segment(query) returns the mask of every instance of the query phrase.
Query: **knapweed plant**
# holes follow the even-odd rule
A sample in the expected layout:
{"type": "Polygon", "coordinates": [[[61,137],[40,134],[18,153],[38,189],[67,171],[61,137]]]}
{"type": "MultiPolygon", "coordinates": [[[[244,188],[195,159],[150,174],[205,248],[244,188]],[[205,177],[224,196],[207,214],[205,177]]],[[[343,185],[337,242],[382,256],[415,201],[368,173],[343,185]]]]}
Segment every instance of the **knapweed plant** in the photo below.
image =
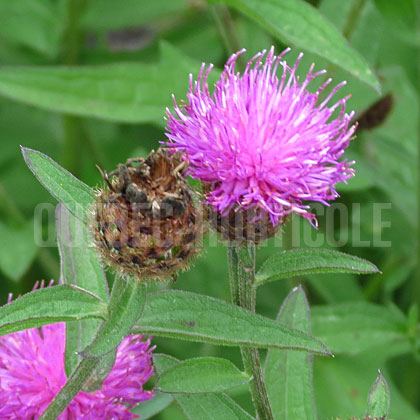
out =
{"type": "MultiPolygon", "coordinates": [[[[256,271],[258,245],[276,233],[293,213],[307,218],[316,228],[316,220],[307,202],[318,201],[324,204],[338,196],[334,185],[355,175],[351,163],[342,157],[357,127],[352,123],[353,113],[345,113],[346,98],[335,99],[342,83],[320,98],[332,80],[326,79],[313,94],[307,86],[325,71],[314,72],[314,64],[302,81],[296,74],[301,55],[292,67],[285,60],[286,50],[277,57],[272,49],[256,54],[241,73],[234,67],[243,50],[231,56],[211,93],[207,80],[212,67],[202,66],[196,82],[191,78],[186,103],[168,111],[167,142],[144,158],[131,158],[111,172],[98,168],[104,180],[94,191],[42,153],[23,147],[23,155],[31,171],[61,204],[57,208],[57,237],[61,259],[60,284],[43,287],[8,303],[1,310],[4,338],[0,341],[1,419],[132,419],[130,408],[153,397],[159,399],[155,404],[159,411],[173,399],[179,403],[188,418],[196,420],[211,416],[223,419],[316,419],[316,409],[312,388],[312,356],[334,356],[322,340],[312,336],[308,302],[302,287],[294,287],[281,306],[276,321],[256,314],[258,286],[306,272],[340,272],[373,273],[379,270],[366,260],[334,251],[311,249],[288,250],[273,255],[256,271]],[[189,292],[169,290],[178,273],[192,264],[200,251],[205,230],[218,231],[227,251],[231,303],[189,292]],[[169,355],[155,354],[151,365],[150,335],[238,347],[242,357],[242,367],[224,358],[202,356],[179,361],[169,355]],[[225,393],[232,388],[248,385],[254,408],[249,414],[225,393]],[[110,295],[103,264],[115,275],[110,295]],[[154,391],[142,388],[156,369],[154,391]],[[165,282],[163,290],[150,292],[160,280],[165,282]],[[262,364],[259,349],[269,350],[262,364]],[[201,181],[192,188],[187,177],[201,181]]],[[[385,380],[379,375],[371,393],[368,414],[383,418],[389,413],[389,395],[385,380]]]]}
{"type": "Polygon", "coordinates": [[[0,420],[387,420],[419,420],[420,347],[418,254],[414,255],[420,220],[413,173],[418,178],[418,67],[412,58],[419,53],[420,6],[413,0],[153,0],[18,0],[0,0],[0,96],[0,150],[0,218],[0,266],[0,272],[18,284],[0,283],[5,296],[0,311],[0,420]],[[18,143],[24,156],[11,165],[10,156],[19,153],[18,143]]]}

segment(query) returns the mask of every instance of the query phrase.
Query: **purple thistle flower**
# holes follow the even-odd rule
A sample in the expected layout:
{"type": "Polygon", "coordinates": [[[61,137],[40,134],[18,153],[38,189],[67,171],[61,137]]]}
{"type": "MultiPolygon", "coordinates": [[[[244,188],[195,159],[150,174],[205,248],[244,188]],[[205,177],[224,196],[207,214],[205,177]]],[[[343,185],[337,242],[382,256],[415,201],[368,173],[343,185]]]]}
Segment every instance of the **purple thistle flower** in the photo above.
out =
{"type": "MultiPolygon", "coordinates": [[[[41,327],[17,332],[0,338],[0,420],[33,420],[38,419],[66,382],[64,362],[65,340],[65,323],[57,323],[41,327]]],[[[129,420],[140,417],[130,412],[130,408],[153,397],[153,392],[143,390],[143,385],[153,373],[151,358],[150,338],[144,340],[144,336],[136,335],[124,338],[118,349],[115,365],[103,384],[102,388],[94,393],[80,392],[57,420],[129,420]]]]}
{"type": "Polygon", "coordinates": [[[186,106],[179,107],[174,99],[175,110],[174,114],[167,110],[168,124],[167,128],[168,146],[185,152],[190,163],[190,174],[211,186],[206,201],[224,216],[233,208],[252,209],[269,214],[273,225],[289,213],[298,213],[316,224],[315,216],[308,211],[309,206],[303,201],[316,201],[325,204],[339,195],[333,185],[354,176],[354,171],[350,166],[355,162],[339,161],[357,126],[349,126],[354,113],[345,114],[346,97],[329,106],[330,100],[345,82],[340,83],[320,102],[319,94],[332,82],[330,78],[313,94],[306,89],[309,83],[327,71],[314,72],[314,63],[310,68],[306,77],[302,82],[295,73],[303,54],[298,57],[294,67],[289,67],[283,59],[289,48],[276,57],[273,46],[266,56],[266,51],[257,54],[247,65],[242,75],[235,71],[236,60],[245,50],[232,55],[228,61],[213,93],[209,92],[207,79],[213,65],[202,65],[197,81],[193,82],[191,74],[186,106]],[[276,74],[279,66],[282,70],[280,78],[276,74]],[[338,108],[337,116],[333,117],[334,111],[338,108]]]}

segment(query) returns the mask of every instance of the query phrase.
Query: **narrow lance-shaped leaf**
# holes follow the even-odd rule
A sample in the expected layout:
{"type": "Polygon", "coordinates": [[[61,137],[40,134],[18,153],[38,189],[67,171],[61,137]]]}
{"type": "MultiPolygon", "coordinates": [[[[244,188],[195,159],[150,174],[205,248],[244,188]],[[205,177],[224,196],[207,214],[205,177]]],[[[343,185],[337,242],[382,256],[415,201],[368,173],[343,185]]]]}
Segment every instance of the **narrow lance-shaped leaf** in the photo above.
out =
{"type": "Polygon", "coordinates": [[[146,286],[138,281],[138,279],[130,277],[126,278],[117,277],[114,283],[108,308],[108,317],[100,327],[97,335],[92,343],[80,353],[83,357],[92,358],[100,357],[115,349],[129,332],[135,322],[140,316],[143,310],[146,296],[146,286]]]}
{"type": "MultiPolygon", "coordinates": [[[[76,67],[11,67],[1,66],[0,71],[0,93],[10,98],[52,111],[130,123],[141,123],[150,122],[164,125],[165,108],[172,105],[171,95],[174,94],[178,97],[183,97],[188,86],[188,73],[199,73],[200,63],[187,57],[165,42],[160,45],[161,59],[157,64],[119,63],[109,65],[76,67]]],[[[210,77],[209,85],[217,76],[217,70],[210,77]]]]}
{"type": "Polygon", "coordinates": [[[240,371],[233,363],[226,359],[210,357],[202,357],[185,360],[166,370],[163,373],[159,378],[157,388],[164,392],[173,393],[198,393],[219,392],[227,390],[233,387],[243,385],[249,382],[250,376],[245,373],[240,371]]]}
{"type": "MultiPolygon", "coordinates": [[[[267,356],[265,367],[265,381],[274,417],[279,420],[316,420],[317,416],[313,392],[313,386],[312,355],[289,351],[270,349],[267,356]]],[[[277,321],[289,327],[298,329],[311,334],[309,306],[304,291],[300,286],[291,291],[285,300],[280,310],[277,321]]]]}
{"type": "Polygon", "coordinates": [[[133,329],[134,333],[151,334],[158,336],[171,337],[180,339],[232,346],[247,346],[263,348],[275,347],[309,351],[315,353],[327,355],[331,354],[324,344],[317,339],[297,330],[291,329],[272,320],[250,312],[244,309],[213,298],[188,292],[176,291],[167,291],[149,295],[142,316],[133,329]]]}
{"type": "Polygon", "coordinates": [[[83,15],[81,18],[81,22],[84,27],[94,31],[107,31],[124,28],[133,27],[141,27],[148,25],[152,22],[167,16],[171,17],[175,14],[184,12],[188,4],[188,0],[156,0],[152,2],[147,2],[147,8],[143,2],[136,0],[126,0],[116,8],[114,0],[90,0],[87,4],[83,15]]]}
{"type": "Polygon", "coordinates": [[[86,220],[87,216],[87,210],[93,201],[93,190],[81,181],[76,178],[69,172],[55,162],[49,157],[40,152],[28,148],[22,147],[23,156],[27,165],[39,181],[58,201],[63,203],[69,211],[81,220],[86,220]]]}
{"type": "Polygon", "coordinates": [[[260,285],[268,282],[300,275],[320,273],[350,273],[363,274],[376,273],[380,272],[376,266],[368,261],[354,256],[339,252],[325,249],[312,249],[297,249],[281,252],[268,258],[256,274],[256,285],[260,285]]]}
{"type": "Polygon", "coordinates": [[[407,321],[405,317],[396,311],[386,307],[366,302],[346,302],[346,303],[317,306],[312,308],[312,325],[314,334],[322,339],[331,348],[334,353],[350,353],[355,354],[366,351],[370,348],[380,346],[386,349],[388,345],[399,342],[400,343],[408,342],[408,337],[406,327],[407,321]]]}
{"type": "MultiPolygon", "coordinates": [[[[76,285],[95,294],[106,302],[108,301],[108,289],[105,274],[96,251],[91,245],[92,239],[84,223],[75,217],[61,204],[58,204],[56,212],[56,224],[57,238],[61,261],[61,279],[63,283],[76,285]]],[[[66,352],[65,359],[66,373],[68,377],[77,365],[79,361],[78,353],[91,343],[96,334],[101,322],[100,320],[90,319],[80,321],[68,322],[66,326],[66,352]]]]}
{"type": "Polygon", "coordinates": [[[379,81],[360,54],[352,48],[343,36],[332,23],[327,20],[317,9],[302,0],[211,0],[211,2],[221,2],[235,8],[260,24],[272,34],[287,44],[309,51],[322,57],[337,65],[377,90],[381,89],[379,81]]]}
{"type": "Polygon", "coordinates": [[[106,314],[106,305],[101,299],[87,291],[71,285],[60,285],[37,290],[26,294],[0,308],[0,335],[4,335],[25,329],[32,328],[59,322],[75,321],[90,318],[105,318],[106,314]]]}
{"type": "MultiPolygon", "coordinates": [[[[189,394],[174,393],[173,397],[181,408],[188,420],[255,420],[229,397],[223,393],[189,394]]],[[[167,370],[173,368],[180,361],[169,356],[159,354],[152,357],[158,374],[161,374],[167,370]]]]}
{"type": "Polygon", "coordinates": [[[0,36],[6,41],[12,41],[13,44],[19,44],[51,58],[57,54],[60,44],[61,35],[64,28],[57,10],[57,6],[53,3],[45,2],[41,0],[22,0],[18,2],[4,0],[0,0],[0,16],[3,17],[0,29],[0,36]]]}
{"type": "Polygon", "coordinates": [[[376,379],[369,392],[368,399],[368,405],[367,414],[374,418],[385,418],[389,414],[390,406],[390,394],[388,384],[383,376],[379,370],[378,375],[376,379]]]}

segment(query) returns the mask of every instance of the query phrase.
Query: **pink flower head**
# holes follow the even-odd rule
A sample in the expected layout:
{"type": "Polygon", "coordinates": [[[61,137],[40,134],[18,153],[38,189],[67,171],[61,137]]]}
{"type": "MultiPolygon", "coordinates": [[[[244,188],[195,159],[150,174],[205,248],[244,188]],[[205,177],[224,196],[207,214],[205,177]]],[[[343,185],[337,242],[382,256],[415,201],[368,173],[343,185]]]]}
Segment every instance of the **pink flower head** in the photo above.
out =
{"type": "Polygon", "coordinates": [[[228,61],[213,93],[209,92],[207,79],[213,65],[202,65],[197,81],[193,82],[191,74],[186,106],[180,108],[174,100],[175,110],[174,114],[167,110],[168,124],[167,128],[168,146],[185,152],[190,164],[190,175],[212,185],[206,200],[224,216],[235,207],[246,209],[252,208],[268,213],[273,225],[289,213],[298,213],[316,224],[315,216],[309,212],[305,201],[316,201],[325,204],[338,196],[334,185],[353,176],[352,162],[340,159],[348,145],[356,127],[349,125],[354,113],[345,114],[346,97],[329,106],[330,100],[345,82],[339,84],[321,101],[318,96],[332,82],[329,78],[314,94],[307,90],[309,83],[326,71],[313,72],[313,64],[303,81],[295,74],[303,54],[300,54],[294,66],[290,68],[283,59],[289,48],[276,57],[273,46],[266,56],[266,51],[257,54],[247,65],[242,75],[235,71],[236,60],[245,50],[232,55],[228,61]],[[277,76],[278,67],[281,75],[277,76]]]}
{"type": "MultiPolygon", "coordinates": [[[[17,332],[0,338],[0,420],[37,420],[67,381],[64,363],[65,339],[65,323],[57,323],[41,327],[17,332]]],[[[102,388],[94,393],[80,392],[57,420],[129,420],[140,417],[130,412],[130,408],[153,397],[153,392],[143,390],[143,386],[153,373],[151,358],[150,340],[139,335],[124,338],[118,349],[115,365],[103,384],[102,388]]]]}

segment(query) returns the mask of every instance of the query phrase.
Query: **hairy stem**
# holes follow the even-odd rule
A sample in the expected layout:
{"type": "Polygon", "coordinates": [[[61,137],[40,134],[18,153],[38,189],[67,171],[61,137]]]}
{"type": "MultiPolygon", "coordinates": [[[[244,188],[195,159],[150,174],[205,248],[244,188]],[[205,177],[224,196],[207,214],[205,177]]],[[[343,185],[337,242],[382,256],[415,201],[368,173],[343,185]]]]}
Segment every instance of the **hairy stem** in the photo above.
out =
{"type": "MultiPolygon", "coordinates": [[[[255,244],[248,244],[241,246],[237,246],[233,244],[229,244],[227,249],[228,255],[230,286],[233,303],[250,311],[255,312],[256,301],[255,274],[255,244]]],[[[241,347],[241,353],[244,366],[247,373],[253,376],[249,384],[250,391],[257,415],[258,420],[274,420],[270,405],[262,371],[258,349],[246,347],[241,347]]]]}
{"type": "MultiPolygon", "coordinates": [[[[97,342],[104,343],[114,342],[113,337],[115,333],[117,324],[120,331],[121,325],[121,308],[127,308],[127,305],[134,310],[129,312],[133,320],[137,320],[140,316],[144,306],[145,288],[136,278],[123,278],[116,276],[112,290],[109,305],[108,303],[107,319],[104,321],[92,343],[81,353],[82,358],[73,372],[68,379],[65,385],[56,396],[52,402],[44,412],[39,420],[56,420],[76,396],[89,379],[91,379],[94,372],[103,359],[107,357],[113,349],[102,353],[98,353],[98,345],[94,350],[90,350],[97,342]]],[[[109,368],[105,377],[100,378],[95,381],[102,382],[108,374],[110,369],[109,368]]],[[[115,342],[114,350],[120,344],[115,342]]]]}
{"type": "Polygon", "coordinates": [[[66,384],[57,395],[42,415],[40,420],[55,420],[71,402],[98,365],[101,359],[100,358],[94,359],[88,359],[84,358],[80,362],[68,380],[66,384]]]}

